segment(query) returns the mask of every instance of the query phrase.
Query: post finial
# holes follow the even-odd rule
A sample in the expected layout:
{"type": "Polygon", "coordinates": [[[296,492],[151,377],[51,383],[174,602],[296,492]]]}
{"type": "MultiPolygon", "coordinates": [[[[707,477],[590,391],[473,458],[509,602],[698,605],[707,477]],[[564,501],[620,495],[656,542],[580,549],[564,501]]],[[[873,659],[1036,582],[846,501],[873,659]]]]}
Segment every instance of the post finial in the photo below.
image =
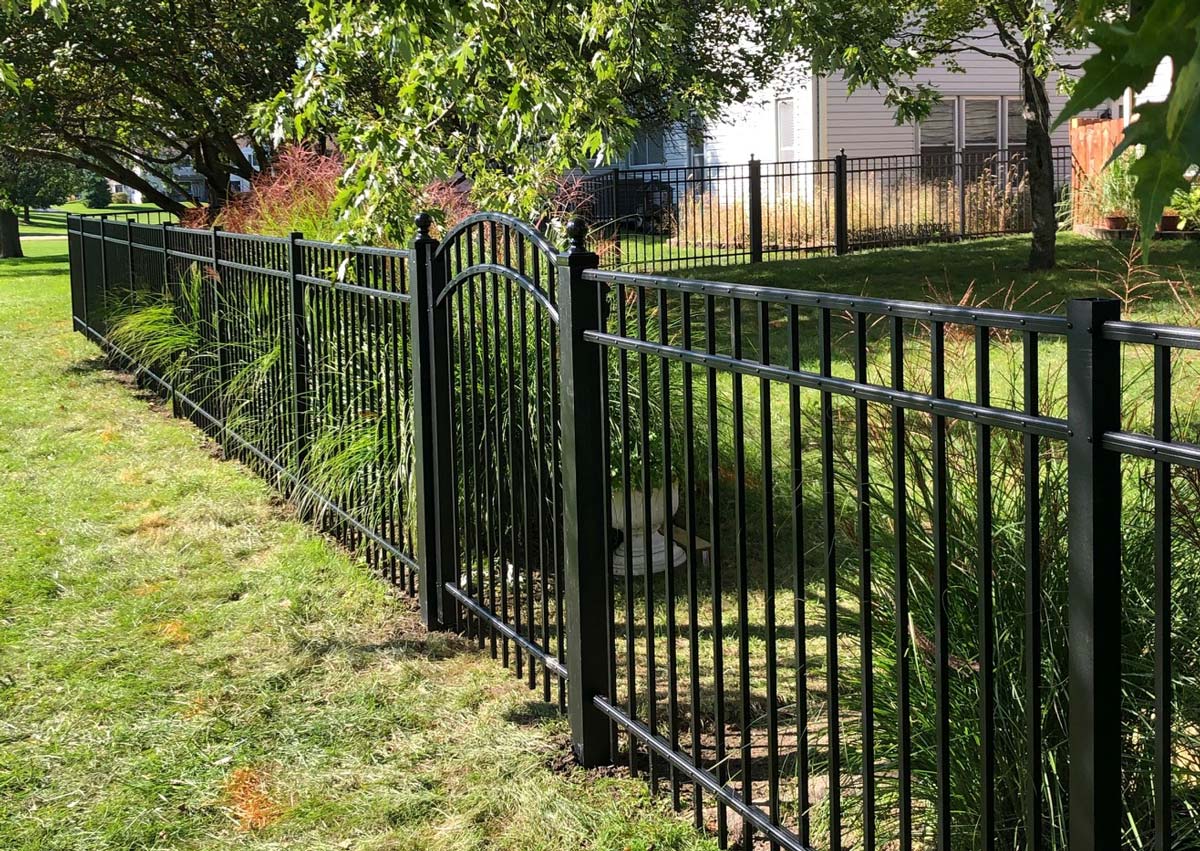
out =
{"type": "Polygon", "coordinates": [[[418,236],[423,239],[429,238],[430,234],[430,230],[433,224],[433,217],[427,212],[423,211],[416,216],[414,221],[418,230],[418,236]]]}
{"type": "Polygon", "coordinates": [[[586,250],[586,238],[588,230],[587,224],[582,217],[576,216],[569,221],[566,227],[566,232],[569,238],[569,253],[581,252],[586,250]]]}

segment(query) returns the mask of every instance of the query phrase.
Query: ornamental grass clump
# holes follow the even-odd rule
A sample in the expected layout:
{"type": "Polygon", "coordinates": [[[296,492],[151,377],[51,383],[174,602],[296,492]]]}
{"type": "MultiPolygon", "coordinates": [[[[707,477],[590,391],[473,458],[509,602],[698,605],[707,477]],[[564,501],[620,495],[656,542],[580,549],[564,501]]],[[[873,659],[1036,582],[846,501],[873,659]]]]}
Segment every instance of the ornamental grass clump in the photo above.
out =
{"type": "Polygon", "coordinates": [[[339,156],[319,153],[301,146],[291,146],[280,151],[267,167],[254,178],[249,191],[233,195],[211,224],[226,230],[241,233],[284,237],[295,230],[307,238],[317,240],[333,240],[343,228],[334,210],[339,195],[343,164],[339,156]]]}
{"type": "MultiPolygon", "coordinates": [[[[1066,447],[1061,441],[1038,441],[1038,525],[1036,541],[1028,540],[1025,513],[1029,495],[1024,436],[993,427],[990,444],[991,477],[984,479],[977,425],[952,419],[946,424],[948,585],[947,589],[950,791],[954,849],[984,848],[981,597],[984,546],[990,548],[995,667],[993,731],[996,837],[1002,848],[1029,848],[1029,676],[1035,672],[1042,686],[1036,727],[1042,832],[1049,847],[1067,847],[1069,817],[1068,502],[1066,447]],[[1031,554],[1041,566],[1036,601],[1041,610],[1040,650],[1032,673],[1026,618],[1032,602],[1027,589],[1031,554]],[[981,538],[985,506],[992,512],[990,538],[981,538]]],[[[936,650],[938,599],[934,561],[935,492],[930,416],[909,411],[904,449],[906,472],[909,618],[897,625],[897,573],[891,410],[870,405],[867,427],[871,445],[872,595],[875,762],[880,841],[895,842],[899,835],[899,627],[908,637],[914,842],[923,847],[934,845],[938,794],[936,650]]],[[[1131,458],[1125,465],[1123,499],[1123,731],[1125,831],[1120,847],[1148,847],[1154,835],[1155,538],[1152,464],[1131,458]]],[[[1200,622],[1186,614],[1200,608],[1200,540],[1194,519],[1200,512],[1200,481],[1188,471],[1178,471],[1173,481],[1172,682],[1174,701],[1172,772],[1174,850],[1199,847],[1200,830],[1200,622]]],[[[993,405],[1018,409],[1022,406],[1020,361],[994,342],[993,405]]],[[[1043,375],[1040,409],[1060,417],[1066,377],[1059,366],[1043,375]]],[[[856,488],[854,440],[838,440],[835,470],[847,495],[856,488]]],[[[862,773],[861,729],[856,720],[846,732],[846,769],[862,773]]],[[[858,666],[846,666],[845,706],[859,706],[863,685],[858,666]]],[[[1125,428],[1146,430],[1146,410],[1133,406],[1126,415],[1125,428]]],[[[861,599],[857,574],[842,573],[842,592],[861,599]]],[[[852,818],[861,818],[861,789],[844,802],[852,818]]],[[[912,375],[911,391],[928,392],[928,376],[912,375]]],[[[969,360],[970,345],[951,341],[953,351],[969,360]]],[[[844,532],[857,546],[857,529],[850,523],[844,532]]]]}

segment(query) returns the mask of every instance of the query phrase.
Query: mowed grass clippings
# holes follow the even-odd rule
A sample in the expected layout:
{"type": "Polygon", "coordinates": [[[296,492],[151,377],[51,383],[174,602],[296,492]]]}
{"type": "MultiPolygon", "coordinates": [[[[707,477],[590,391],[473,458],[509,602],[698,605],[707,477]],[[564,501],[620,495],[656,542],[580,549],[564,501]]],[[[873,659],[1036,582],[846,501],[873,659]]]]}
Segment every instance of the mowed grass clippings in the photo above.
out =
{"type": "Polygon", "coordinates": [[[235,463],[220,461],[198,430],[149,403],[126,377],[104,369],[96,348],[71,331],[65,241],[26,244],[29,259],[0,262],[0,848],[9,849],[473,849],[712,849],[639,780],[563,766],[566,722],[491,660],[452,636],[424,634],[411,602],[396,598],[361,565],[293,518],[263,482],[235,463]]]}

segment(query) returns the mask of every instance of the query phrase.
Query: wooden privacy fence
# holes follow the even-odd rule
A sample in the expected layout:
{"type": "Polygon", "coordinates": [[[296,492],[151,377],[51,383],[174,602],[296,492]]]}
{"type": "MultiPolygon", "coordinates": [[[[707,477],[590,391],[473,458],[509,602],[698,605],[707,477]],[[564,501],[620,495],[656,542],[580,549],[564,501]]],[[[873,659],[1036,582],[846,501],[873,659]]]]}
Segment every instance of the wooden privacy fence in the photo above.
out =
{"type": "Polygon", "coordinates": [[[426,625],[466,635],[567,711],[575,754],[585,766],[624,762],[727,845],[785,848],[1064,848],[1092,851],[1136,843],[1163,849],[1197,848],[1197,687],[1200,671],[1190,618],[1200,571],[1193,517],[1200,465],[1196,420],[1171,400],[1200,349],[1200,330],[1122,321],[1115,300],[1072,300],[1064,316],[746,286],[601,269],[578,220],[562,253],[524,222],[483,212],[434,238],[426,215],[409,249],[379,249],[74,217],[69,226],[74,325],[243,461],[275,481],[316,525],[363,549],[374,568],[418,598],[426,625]],[[174,346],[144,345],[150,328],[170,331],[174,346]]]}
{"type": "Polygon", "coordinates": [[[1098,119],[1073,118],[1069,126],[1070,144],[1075,163],[1071,178],[1072,194],[1074,200],[1072,222],[1085,225],[1099,223],[1104,211],[1096,209],[1095,194],[1091,187],[1100,176],[1110,157],[1123,137],[1125,122],[1124,118],[1098,119]]]}

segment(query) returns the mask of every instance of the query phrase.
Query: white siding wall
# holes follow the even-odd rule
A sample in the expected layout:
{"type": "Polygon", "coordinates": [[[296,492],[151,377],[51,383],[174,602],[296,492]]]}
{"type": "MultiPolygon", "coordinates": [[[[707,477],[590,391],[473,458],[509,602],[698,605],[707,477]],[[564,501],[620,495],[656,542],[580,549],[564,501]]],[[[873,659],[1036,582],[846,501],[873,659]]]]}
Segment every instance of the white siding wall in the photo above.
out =
{"type": "Polygon", "coordinates": [[[778,100],[788,98],[792,99],[792,139],[793,159],[806,160],[815,156],[812,116],[812,87],[807,80],[788,88],[760,93],[745,103],[731,106],[719,120],[710,124],[706,131],[705,164],[743,164],[754,158],[771,163],[777,159],[776,106],[778,100]]]}

